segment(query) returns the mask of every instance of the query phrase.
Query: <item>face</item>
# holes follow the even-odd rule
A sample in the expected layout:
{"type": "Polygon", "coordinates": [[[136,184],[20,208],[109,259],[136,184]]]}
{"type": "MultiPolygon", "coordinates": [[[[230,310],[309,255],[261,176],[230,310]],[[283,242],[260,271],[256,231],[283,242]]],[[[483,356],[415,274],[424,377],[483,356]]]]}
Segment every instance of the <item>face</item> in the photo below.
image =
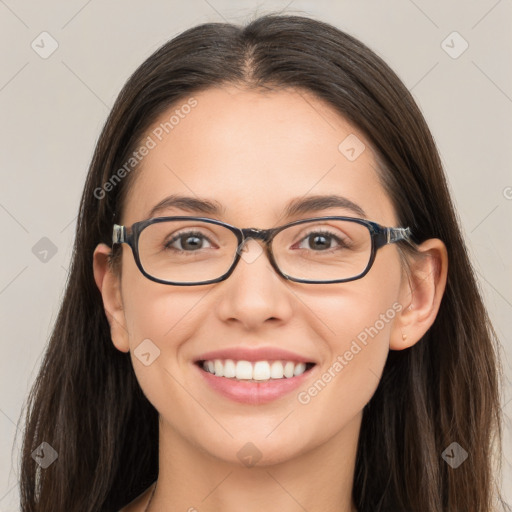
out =
{"type": "MultiPolygon", "coordinates": [[[[284,461],[309,451],[344,431],[360,419],[362,411],[376,389],[392,340],[399,332],[396,321],[404,279],[397,247],[392,244],[381,248],[369,273],[359,281],[331,284],[307,284],[288,281],[278,275],[270,265],[261,241],[250,240],[236,269],[226,281],[196,286],[170,286],[150,281],[139,272],[129,246],[122,244],[122,270],[119,280],[119,302],[122,306],[115,319],[122,328],[113,330],[113,342],[119,350],[130,351],[135,372],[145,394],[158,411],[162,421],[174,436],[221,460],[238,462],[238,450],[250,441],[261,452],[260,464],[284,461]],[[226,379],[205,374],[195,362],[207,352],[237,348],[280,348],[315,363],[292,389],[265,400],[255,389],[264,383],[243,383],[254,388],[246,401],[228,397],[210,384],[211,379],[226,379]],[[159,350],[159,355],[146,367],[134,353],[144,339],[159,350]]],[[[157,143],[144,157],[124,205],[122,223],[127,226],[148,218],[150,210],[167,196],[177,194],[219,202],[223,209],[215,215],[169,207],[154,216],[193,215],[219,219],[238,227],[270,228],[296,220],[331,215],[362,217],[353,210],[340,206],[284,218],[283,211],[289,201],[315,195],[340,195],[362,208],[368,219],[385,226],[397,226],[393,206],[380,183],[371,149],[362,134],[322,101],[309,93],[288,90],[257,92],[229,87],[209,90],[193,95],[197,103],[194,108],[179,110],[182,114],[167,134],[161,127],[181,105],[172,106],[146,133],[157,143]],[[339,149],[340,143],[354,134],[366,147],[355,160],[339,149]]]]}

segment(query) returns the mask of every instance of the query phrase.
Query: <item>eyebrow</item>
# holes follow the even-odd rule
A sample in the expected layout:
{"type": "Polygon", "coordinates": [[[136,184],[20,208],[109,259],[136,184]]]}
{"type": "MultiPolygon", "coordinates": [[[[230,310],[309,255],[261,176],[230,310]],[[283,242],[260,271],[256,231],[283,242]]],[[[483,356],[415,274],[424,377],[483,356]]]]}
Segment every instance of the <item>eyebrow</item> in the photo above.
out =
{"type": "MultiPolygon", "coordinates": [[[[287,218],[303,214],[307,214],[334,208],[342,208],[351,211],[362,218],[367,218],[366,214],[362,207],[342,196],[332,194],[328,195],[316,195],[293,199],[286,204],[283,214],[287,218]]],[[[222,204],[212,199],[202,198],[174,194],[165,198],[155,205],[150,211],[147,218],[152,218],[171,208],[176,208],[194,214],[204,214],[216,216],[224,216],[226,209],[222,204]]]]}

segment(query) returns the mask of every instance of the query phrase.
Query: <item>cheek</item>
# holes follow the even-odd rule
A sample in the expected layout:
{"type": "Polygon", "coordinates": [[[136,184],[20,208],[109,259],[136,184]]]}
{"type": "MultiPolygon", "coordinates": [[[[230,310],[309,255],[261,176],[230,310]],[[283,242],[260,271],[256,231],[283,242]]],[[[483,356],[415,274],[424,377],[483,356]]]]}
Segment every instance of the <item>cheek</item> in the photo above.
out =
{"type": "Polygon", "coordinates": [[[141,387],[146,395],[159,411],[165,409],[166,395],[181,396],[182,391],[177,383],[171,376],[181,372],[184,357],[182,347],[187,345],[187,340],[193,337],[201,322],[198,316],[201,309],[201,300],[208,290],[198,292],[191,287],[174,287],[153,282],[147,279],[136,269],[139,275],[126,273],[126,279],[123,278],[123,299],[127,331],[133,368],[141,387]]]}
{"type": "Polygon", "coordinates": [[[363,409],[373,395],[379,383],[389,350],[389,342],[393,324],[402,306],[397,302],[400,284],[400,266],[394,261],[388,261],[383,257],[363,279],[349,283],[342,284],[338,289],[325,289],[315,297],[315,308],[308,304],[314,315],[310,313],[310,322],[314,322],[320,332],[326,346],[327,359],[322,361],[322,367],[315,380],[309,387],[299,390],[297,401],[312,414],[325,414],[327,410],[332,421],[333,433],[337,425],[343,424],[363,409]]]}
{"type": "Polygon", "coordinates": [[[148,338],[153,340],[160,346],[161,341],[179,328],[181,323],[194,308],[194,304],[198,301],[198,292],[190,287],[182,287],[160,284],[147,279],[138,269],[131,255],[123,259],[122,290],[124,312],[131,350],[135,349],[141,341],[148,338]]]}
{"type": "Polygon", "coordinates": [[[200,321],[197,317],[199,309],[198,304],[205,293],[200,294],[191,290],[184,291],[184,287],[177,288],[152,282],[141,275],[140,280],[137,276],[132,280],[127,280],[125,290],[125,315],[133,368],[139,383],[144,393],[157,410],[164,411],[169,407],[168,400],[171,395],[178,410],[183,410],[190,401],[190,396],[180,387],[183,358],[181,347],[194,335],[194,331],[200,321]]]}
{"type": "Polygon", "coordinates": [[[372,340],[388,340],[398,311],[402,307],[397,301],[400,295],[401,277],[401,270],[398,258],[388,256],[394,256],[391,251],[383,252],[382,258],[377,258],[369,273],[361,279],[347,283],[328,285],[309,291],[305,291],[300,294],[302,301],[307,307],[296,313],[306,317],[306,322],[317,327],[321,338],[327,341],[332,357],[349,349],[352,341],[357,341],[360,345],[370,348],[372,340]]]}
{"type": "Polygon", "coordinates": [[[331,305],[332,330],[331,345],[334,357],[345,354],[348,361],[353,359],[351,354],[357,354],[357,359],[371,361],[371,353],[385,354],[389,348],[389,341],[397,311],[400,307],[396,301],[397,293],[393,290],[384,287],[368,292],[363,289],[358,292],[348,295],[337,301],[332,301],[338,306],[335,310],[331,305]]]}

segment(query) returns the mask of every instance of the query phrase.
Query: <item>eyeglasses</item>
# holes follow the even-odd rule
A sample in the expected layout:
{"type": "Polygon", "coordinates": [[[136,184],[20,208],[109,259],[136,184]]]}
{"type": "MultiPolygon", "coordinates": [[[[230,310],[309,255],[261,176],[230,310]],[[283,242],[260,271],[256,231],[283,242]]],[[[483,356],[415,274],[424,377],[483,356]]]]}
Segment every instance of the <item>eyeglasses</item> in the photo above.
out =
{"type": "Polygon", "coordinates": [[[304,283],[319,284],[348,282],[361,278],[368,273],[375,259],[377,250],[385,245],[403,240],[410,241],[410,228],[384,227],[374,222],[358,218],[329,216],[300,220],[271,229],[238,228],[218,220],[201,217],[175,216],[153,218],[134,223],[130,228],[114,223],[112,245],[126,243],[131,247],[136,264],[144,276],[153,281],[164,284],[183,286],[201,285],[219,282],[228,278],[234,270],[241,257],[244,245],[249,239],[259,239],[265,242],[270,263],[278,274],[288,280],[304,283]]]}

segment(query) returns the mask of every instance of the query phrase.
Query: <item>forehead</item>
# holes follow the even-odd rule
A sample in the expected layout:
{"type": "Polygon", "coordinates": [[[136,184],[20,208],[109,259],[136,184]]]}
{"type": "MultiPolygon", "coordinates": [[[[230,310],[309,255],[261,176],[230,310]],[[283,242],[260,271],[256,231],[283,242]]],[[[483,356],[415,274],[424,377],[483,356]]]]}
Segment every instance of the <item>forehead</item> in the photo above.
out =
{"type": "MultiPolygon", "coordinates": [[[[134,180],[126,198],[124,223],[129,224],[149,217],[153,207],[171,194],[210,199],[219,207],[214,214],[201,216],[215,217],[233,223],[264,226],[281,217],[285,206],[289,206],[290,200],[321,195],[339,195],[360,206],[372,220],[392,222],[394,210],[378,179],[377,166],[370,147],[363,135],[328,104],[311,93],[299,90],[249,90],[228,86],[203,91],[181,99],[155,120],[143,138],[147,150],[133,176],[134,180]]],[[[195,214],[170,207],[168,215],[195,214]]],[[[354,212],[338,210],[340,214],[355,216],[354,212]]]]}

